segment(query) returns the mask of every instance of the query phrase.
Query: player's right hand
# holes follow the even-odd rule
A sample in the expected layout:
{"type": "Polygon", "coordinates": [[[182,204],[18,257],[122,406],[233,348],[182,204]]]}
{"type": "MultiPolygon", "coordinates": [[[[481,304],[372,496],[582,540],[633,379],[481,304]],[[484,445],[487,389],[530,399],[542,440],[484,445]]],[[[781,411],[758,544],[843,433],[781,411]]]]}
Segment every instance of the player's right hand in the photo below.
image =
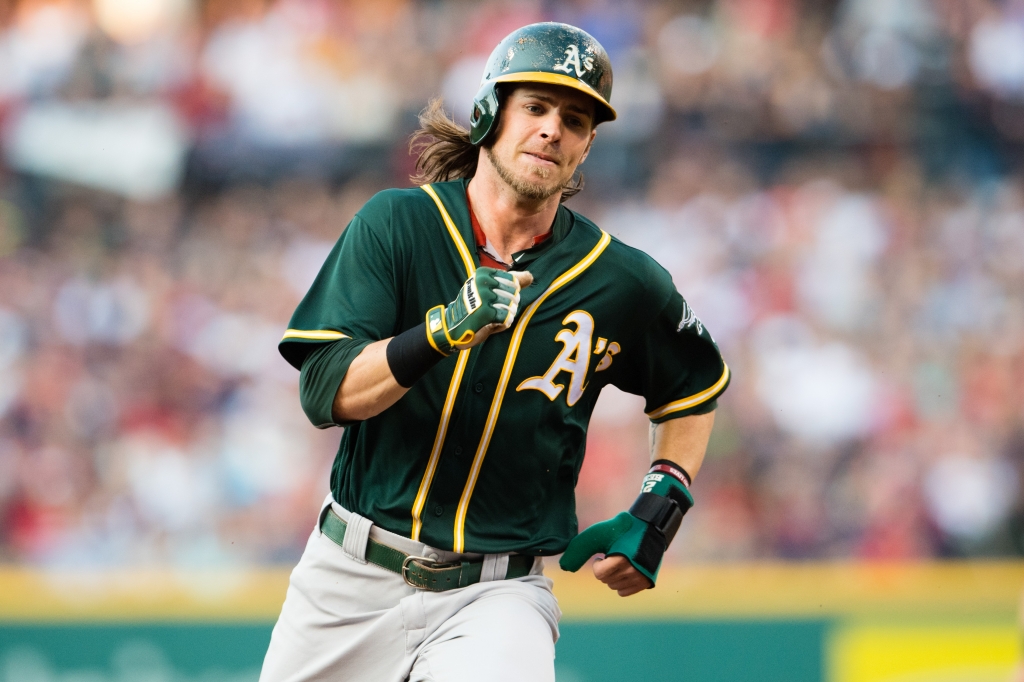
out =
{"type": "Polygon", "coordinates": [[[492,333],[503,331],[512,325],[518,310],[521,288],[532,283],[534,277],[528,272],[507,272],[487,267],[480,267],[462,286],[457,297],[446,306],[440,305],[430,309],[426,316],[426,327],[428,340],[435,349],[446,355],[458,350],[464,350],[480,344],[492,333]]]}

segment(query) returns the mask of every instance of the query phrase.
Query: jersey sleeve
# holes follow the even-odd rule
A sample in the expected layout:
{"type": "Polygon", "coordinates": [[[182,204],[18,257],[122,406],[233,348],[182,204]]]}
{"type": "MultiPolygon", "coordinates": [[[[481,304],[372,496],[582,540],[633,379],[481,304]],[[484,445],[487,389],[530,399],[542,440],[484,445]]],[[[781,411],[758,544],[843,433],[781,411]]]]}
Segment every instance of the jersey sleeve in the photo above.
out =
{"type": "Polygon", "coordinates": [[[395,265],[394,245],[389,235],[388,215],[384,201],[374,197],[352,220],[335,245],[309,290],[297,308],[279,345],[280,354],[295,368],[301,369],[306,356],[321,346],[344,339],[360,341],[376,341],[393,336],[397,317],[398,269],[395,265]]]}
{"type": "Polygon", "coordinates": [[[728,388],[730,372],[708,330],[671,283],[670,278],[664,273],[668,281],[663,288],[670,291],[667,303],[651,317],[638,341],[636,352],[630,354],[629,368],[622,381],[615,383],[623,390],[641,395],[646,399],[645,412],[651,421],[657,423],[680,417],[710,412],[715,409],[717,398],[728,388]]]}
{"type": "Polygon", "coordinates": [[[321,429],[333,426],[347,426],[352,421],[336,421],[333,412],[334,399],[350,365],[363,349],[372,342],[368,340],[352,339],[341,339],[314,348],[303,361],[300,374],[299,388],[300,404],[305,414],[313,425],[321,429]]]}

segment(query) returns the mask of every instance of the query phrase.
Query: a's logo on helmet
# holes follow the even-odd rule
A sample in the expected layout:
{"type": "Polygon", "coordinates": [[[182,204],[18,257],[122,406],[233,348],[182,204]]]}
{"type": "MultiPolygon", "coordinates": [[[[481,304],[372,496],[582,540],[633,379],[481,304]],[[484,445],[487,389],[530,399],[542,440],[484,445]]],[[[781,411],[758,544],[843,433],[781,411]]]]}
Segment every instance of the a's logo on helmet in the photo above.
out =
{"type": "Polygon", "coordinates": [[[556,71],[561,71],[571,75],[573,68],[577,78],[582,78],[584,72],[592,71],[594,67],[593,58],[588,56],[583,59],[581,63],[578,45],[572,44],[565,51],[565,60],[561,63],[557,64],[552,68],[556,71]]]}

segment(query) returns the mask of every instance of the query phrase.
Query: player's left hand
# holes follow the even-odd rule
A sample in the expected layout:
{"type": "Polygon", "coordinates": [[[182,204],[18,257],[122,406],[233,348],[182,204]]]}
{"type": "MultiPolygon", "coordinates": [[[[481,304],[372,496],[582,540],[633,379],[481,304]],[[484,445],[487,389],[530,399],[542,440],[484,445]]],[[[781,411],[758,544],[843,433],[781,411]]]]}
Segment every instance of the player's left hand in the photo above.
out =
{"type": "Polygon", "coordinates": [[[649,524],[627,512],[622,512],[613,518],[594,524],[577,535],[569,544],[559,561],[560,567],[564,570],[575,572],[591,557],[596,554],[604,554],[610,558],[617,554],[628,563],[643,579],[645,589],[654,586],[658,569],[664,552],[667,547],[663,536],[660,542],[643,542],[649,528],[649,524]],[[644,544],[642,557],[640,548],[644,544]]]}
{"type": "Polygon", "coordinates": [[[619,596],[627,597],[647,589],[651,586],[650,581],[642,574],[622,555],[612,555],[594,562],[593,571],[596,578],[607,585],[611,589],[616,590],[619,596]]]}
{"type": "MultiPolygon", "coordinates": [[[[596,577],[618,591],[621,596],[627,596],[643,589],[654,587],[663,557],[678,528],[686,509],[692,507],[693,499],[685,485],[674,477],[657,471],[646,475],[641,493],[629,511],[620,513],[613,518],[590,526],[571,540],[559,561],[562,570],[576,572],[594,554],[604,554],[607,558],[596,563],[594,569],[596,577]],[[623,560],[631,570],[622,565],[623,560]],[[607,563],[611,559],[622,560],[607,563]]],[[[662,462],[656,462],[657,467],[666,467],[662,462]]]]}

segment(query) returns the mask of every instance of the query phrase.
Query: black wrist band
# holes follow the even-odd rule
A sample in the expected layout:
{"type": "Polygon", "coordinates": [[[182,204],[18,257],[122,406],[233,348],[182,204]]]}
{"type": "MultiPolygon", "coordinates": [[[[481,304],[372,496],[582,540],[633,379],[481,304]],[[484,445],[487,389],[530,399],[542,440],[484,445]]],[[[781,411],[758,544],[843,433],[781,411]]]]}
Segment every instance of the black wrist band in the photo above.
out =
{"type": "Polygon", "coordinates": [[[425,374],[431,368],[446,357],[433,348],[427,339],[425,322],[414,327],[392,338],[386,348],[386,356],[389,367],[397,383],[404,388],[409,388],[425,374]]]}
{"type": "Polygon", "coordinates": [[[652,462],[650,472],[658,472],[667,473],[681,482],[685,487],[689,488],[692,482],[692,478],[686,470],[676,463],[666,459],[660,459],[652,462]]]}

